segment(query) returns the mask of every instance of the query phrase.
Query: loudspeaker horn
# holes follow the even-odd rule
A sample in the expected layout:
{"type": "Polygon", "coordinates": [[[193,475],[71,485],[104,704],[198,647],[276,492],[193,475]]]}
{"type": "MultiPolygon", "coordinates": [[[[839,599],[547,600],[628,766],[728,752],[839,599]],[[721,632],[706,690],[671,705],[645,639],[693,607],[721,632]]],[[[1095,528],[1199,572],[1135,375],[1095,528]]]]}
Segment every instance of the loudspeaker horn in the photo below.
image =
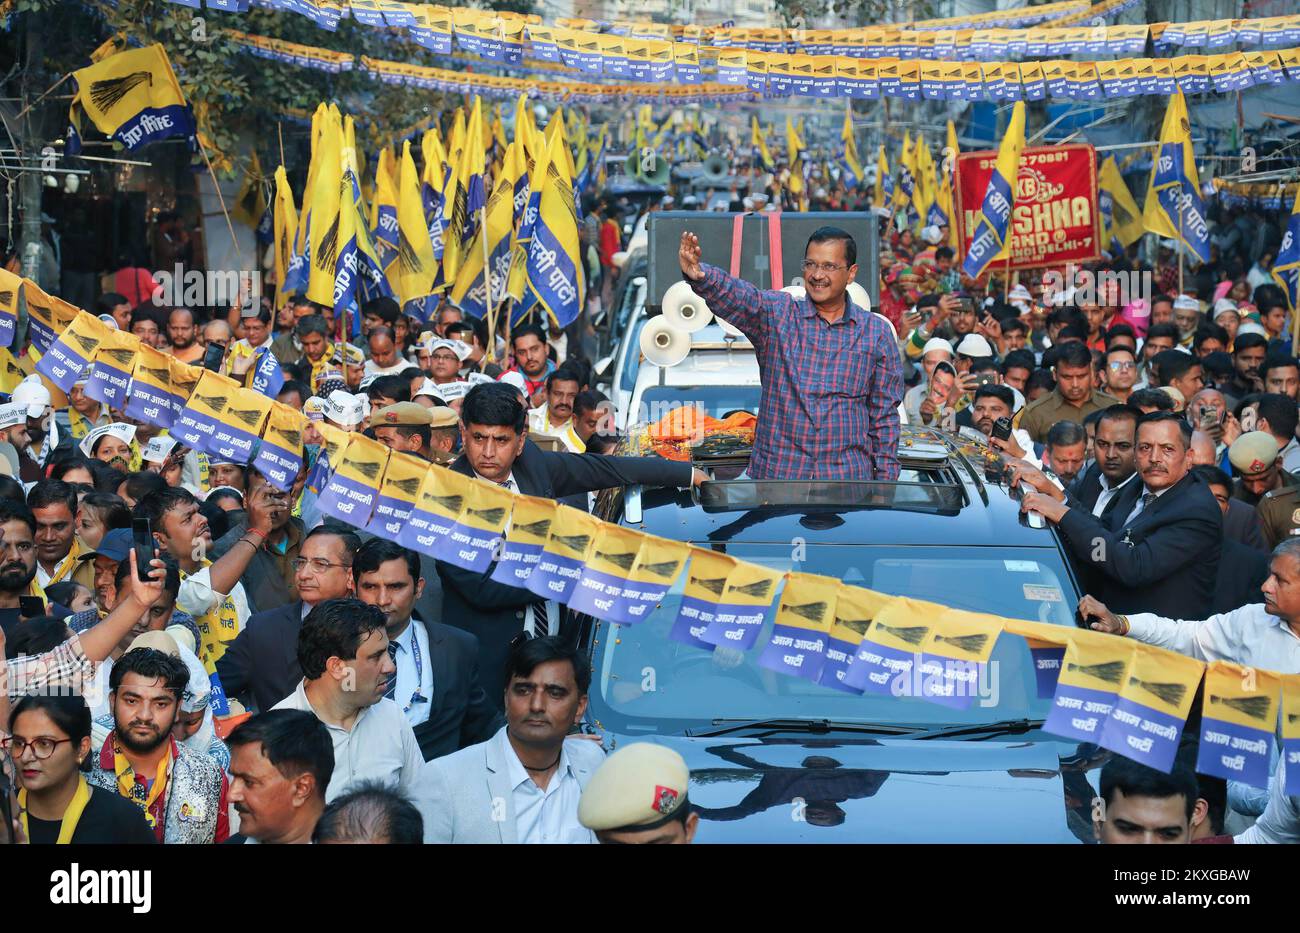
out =
{"type": "Polygon", "coordinates": [[[685,360],[691,348],[691,340],[690,335],[674,327],[661,315],[648,321],[642,330],[639,340],[640,349],[646,361],[654,365],[665,367],[675,366],[685,360]]]}
{"type": "Polygon", "coordinates": [[[647,184],[662,187],[669,183],[671,175],[671,164],[661,156],[656,153],[653,165],[649,171],[641,171],[638,162],[638,177],[647,184]]]}
{"type": "Polygon", "coordinates": [[[726,335],[735,338],[742,338],[744,335],[737,327],[720,317],[715,317],[715,321],[726,335]]]}
{"type": "Polygon", "coordinates": [[[706,302],[695,293],[686,281],[678,281],[665,292],[661,304],[663,317],[671,326],[687,333],[694,333],[708,324],[714,317],[706,302]]]}
{"type": "Polygon", "coordinates": [[[701,179],[706,184],[719,186],[728,184],[730,167],[726,160],[719,154],[714,153],[708,156],[703,164],[701,179]]]}
{"type": "Polygon", "coordinates": [[[806,290],[804,286],[800,285],[787,285],[780,290],[791,295],[797,300],[803,300],[806,296],[806,290]]]}
{"type": "Polygon", "coordinates": [[[865,288],[859,282],[854,281],[849,283],[846,290],[848,295],[855,304],[868,312],[872,310],[871,300],[865,288]]]}

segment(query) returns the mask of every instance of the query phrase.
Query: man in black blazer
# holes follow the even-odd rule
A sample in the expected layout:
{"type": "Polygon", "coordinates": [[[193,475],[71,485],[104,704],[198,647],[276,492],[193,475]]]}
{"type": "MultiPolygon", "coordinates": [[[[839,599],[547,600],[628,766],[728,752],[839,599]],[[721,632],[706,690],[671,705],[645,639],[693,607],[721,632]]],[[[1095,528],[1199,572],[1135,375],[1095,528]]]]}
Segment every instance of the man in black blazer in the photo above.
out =
{"type": "MultiPolygon", "coordinates": [[[[543,451],[526,438],[526,411],[514,389],[505,384],[478,384],[465,397],[462,408],[463,452],[449,469],[494,482],[521,494],[554,499],[630,484],[674,487],[698,484],[708,477],[688,463],[671,462],[658,457],[616,457],[543,451]]],[[[511,640],[522,631],[531,612],[536,623],[538,597],[526,589],[508,586],[490,579],[496,563],[480,574],[439,561],[437,567],[443,586],[443,621],[474,634],[479,640],[479,664],[487,694],[498,709],[503,702],[506,661],[511,640]]]]}
{"type": "Polygon", "coordinates": [[[1135,444],[1136,423],[1142,412],[1121,403],[1103,410],[1097,423],[1094,444],[1094,462],[1068,486],[1068,491],[1095,517],[1104,517],[1114,508],[1123,489],[1136,481],[1135,444]]]}
{"type": "Polygon", "coordinates": [[[476,637],[458,628],[422,619],[412,613],[424,584],[417,554],[381,538],[367,541],[357,553],[353,568],[357,598],[384,611],[396,670],[390,687],[391,697],[407,716],[426,761],[487,740],[504,725],[504,718],[486,696],[478,676],[479,645],[476,637]]]}
{"type": "Polygon", "coordinates": [[[246,706],[265,712],[294,691],[303,676],[298,660],[298,637],[302,621],[315,605],[321,601],[353,595],[352,563],[359,544],[357,536],[345,526],[330,521],[314,529],[303,539],[299,556],[295,563],[295,578],[301,599],[254,614],[216,663],[217,673],[228,696],[239,698],[246,706]]]}
{"type": "Polygon", "coordinates": [[[1189,474],[1191,426],[1173,412],[1152,412],[1138,420],[1136,463],[1141,482],[1128,486],[1107,518],[1099,520],[1067,498],[1064,502],[1042,491],[1025,494],[1021,511],[1035,511],[1056,525],[1084,573],[1086,590],[1108,606],[1123,606],[1118,612],[1152,612],[1169,618],[1192,618],[1212,607],[1223,534],[1220,509],[1204,480],[1189,474]]]}

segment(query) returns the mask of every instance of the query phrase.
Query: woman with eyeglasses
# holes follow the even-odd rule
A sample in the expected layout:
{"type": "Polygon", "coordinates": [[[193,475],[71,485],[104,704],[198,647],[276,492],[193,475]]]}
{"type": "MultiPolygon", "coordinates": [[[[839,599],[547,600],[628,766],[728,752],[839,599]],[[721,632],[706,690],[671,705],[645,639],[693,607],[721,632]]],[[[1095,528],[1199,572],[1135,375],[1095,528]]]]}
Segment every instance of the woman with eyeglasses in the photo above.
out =
{"type": "Polygon", "coordinates": [[[79,764],[91,750],[91,715],[83,697],[27,695],[14,705],[10,722],[11,736],[0,740],[18,778],[17,818],[28,841],[33,844],[156,844],[156,840],[140,809],[127,799],[89,785],[79,769],[79,764]]]}

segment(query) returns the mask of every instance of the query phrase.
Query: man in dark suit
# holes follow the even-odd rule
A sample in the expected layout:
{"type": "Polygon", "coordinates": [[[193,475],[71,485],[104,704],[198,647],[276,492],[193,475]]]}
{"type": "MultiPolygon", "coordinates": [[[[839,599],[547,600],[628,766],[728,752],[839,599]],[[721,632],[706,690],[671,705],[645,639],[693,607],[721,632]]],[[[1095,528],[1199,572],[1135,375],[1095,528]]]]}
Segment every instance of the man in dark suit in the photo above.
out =
{"type": "MultiPolygon", "coordinates": [[[[611,487],[638,484],[650,486],[687,486],[704,481],[706,475],[686,464],[655,457],[616,457],[543,451],[526,438],[526,411],[516,391],[506,384],[478,384],[465,397],[462,408],[463,454],[449,467],[468,476],[476,476],[522,494],[551,499],[559,499],[611,487]]],[[[439,561],[437,567],[443,586],[443,621],[476,635],[479,642],[479,666],[487,695],[498,708],[503,701],[505,666],[511,640],[524,630],[536,635],[558,634],[559,606],[544,604],[530,591],[490,580],[495,564],[480,574],[439,561]]]]}
{"type": "Polygon", "coordinates": [[[1136,464],[1141,481],[1127,487],[1108,517],[1099,520],[1066,498],[1065,502],[1043,491],[1027,493],[1022,500],[1022,511],[1035,511],[1056,525],[1084,572],[1086,591],[1120,612],[1153,612],[1169,618],[1192,618],[1212,605],[1223,536],[1221,510],[1203,479],[1189,475],[1191,426],[1173,412],[1152,412],[1138,420],[1136,464]]]}
{"type": "Polygon", "coordinates": [[[483,691],[478,674],[479,641],[466,631],[420,618],[412,613],[424,584],[417,554],[399,545],[377,538],[364,543],[352,564],[356,593],[361,601],[379,608],[386,616],[390,653],[396,666],[388,694],[402,709],[411,725],[426,761],[490,739],[505,721],[483,691]]]}
{"type": "Polygon", "coordinates": [[[1094,517],[1104,517],[1113,509],[1122,491],[1128,484],[1136,482],[1135,445],[1136,424],[1141,412],[1121,403],[1102,410],[1096,426],[1093,463],[1069,485],[1069,491],[1094,517]]]}
{"type": "Polygon", "coordinates": [[[1205,482],[1220,508],[1225,520],[1225,535],[1215,587],[1214,613],[1225,613],[1261,600],[1261,588],[1269,573],[1269,553],[1246,545],[1226,535],[1226,527],[1233,503],[1249,508],[1254,508],[1232,498],[1234,489],[1233,481],[1218,467],[1207,465],[1192,467],[1191,473],[1205,482]]]}
{"type": "Polygon", "coordinates": [[[340,523],[328,522],[311,531],[302,541],[300,553],[293,565],[300,600],[254,615],[217,662],[217,672],[227,696],[238,697],[244,704],[265,712],[294,691],[303,676],[298,660],[298,638],[303,619],[318,602],[353,595],[352,563],[360,543],[353,531],[340,523]]]}

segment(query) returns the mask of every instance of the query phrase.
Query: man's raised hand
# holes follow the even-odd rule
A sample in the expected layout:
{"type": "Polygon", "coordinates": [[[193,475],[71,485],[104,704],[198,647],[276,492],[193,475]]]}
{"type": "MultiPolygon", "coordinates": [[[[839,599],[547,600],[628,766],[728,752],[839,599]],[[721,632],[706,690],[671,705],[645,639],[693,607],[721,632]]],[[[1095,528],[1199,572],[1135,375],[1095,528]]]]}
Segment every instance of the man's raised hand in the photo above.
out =
{"type": "Polygon", "coordinates": [[[680,242],[679,253],[679,259],[682,272],[687,279],[698,282],[704,278],[704,271],[700,263],[702,252],[698,239],[695,234],[688,232],[683,232],[680,242]]]}

